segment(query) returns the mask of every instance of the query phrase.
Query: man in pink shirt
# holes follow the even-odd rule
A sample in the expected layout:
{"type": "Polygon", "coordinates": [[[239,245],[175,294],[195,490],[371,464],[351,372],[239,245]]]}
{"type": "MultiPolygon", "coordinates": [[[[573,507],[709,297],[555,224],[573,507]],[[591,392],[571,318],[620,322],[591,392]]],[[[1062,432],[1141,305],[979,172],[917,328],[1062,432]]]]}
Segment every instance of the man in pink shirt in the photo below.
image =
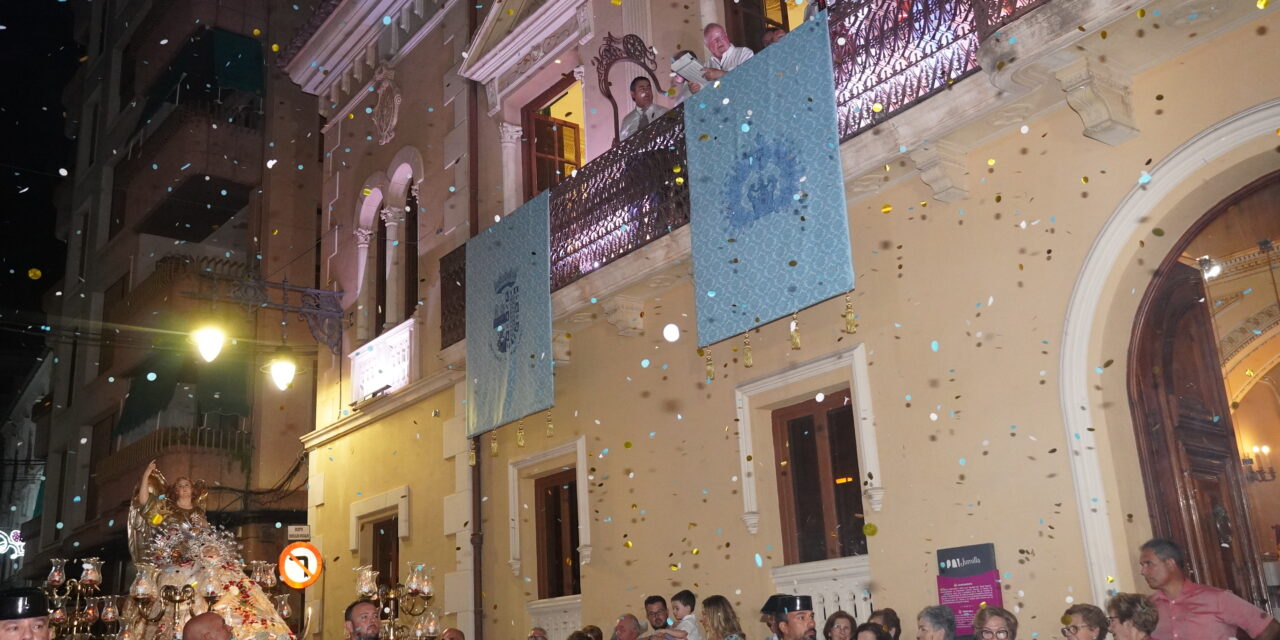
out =
{"type": "Polygon", "coordinates": [[[1238,637],[1237,629],[1243,630],[1256,640],[1274,640],[1280,636],[1280,625],[1266,612],[1228,591],[1195,583],[1186,578],[1183,568],[1184,554],[1175,542],[1157,537],[1141,545],[1140,572],[1150,587],[1158,591],[1149,597],[1159,613],[1159,621],[1152,637],[1159,640],[1226,640],[1238,637]]]}

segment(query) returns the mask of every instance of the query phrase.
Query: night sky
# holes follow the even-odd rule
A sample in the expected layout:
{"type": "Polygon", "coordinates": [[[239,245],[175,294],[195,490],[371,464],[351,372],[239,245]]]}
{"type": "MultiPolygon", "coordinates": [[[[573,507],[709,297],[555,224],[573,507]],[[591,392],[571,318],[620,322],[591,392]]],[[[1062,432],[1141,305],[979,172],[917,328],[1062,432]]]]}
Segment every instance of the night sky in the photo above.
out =
{"type": "Polygon", "coordinates": [[[0,60],[7,76],[0,91],[0,316],[0,410],[7,410],[40,354],[44,339],[37,333],[44,321],[40,302],[45,292],[59,285],[64,268],[66,246],[55,238],[55,188],[67,191],[59,196],[69,200],[71,179],[59,176],[59,168],[72,172],[73,142],[65,137],[66,106],[61,103],[62,88],[80,65],[81,48],[72,37],[73,15],[71,3],[58,0],[0,0],[0,60]]]}

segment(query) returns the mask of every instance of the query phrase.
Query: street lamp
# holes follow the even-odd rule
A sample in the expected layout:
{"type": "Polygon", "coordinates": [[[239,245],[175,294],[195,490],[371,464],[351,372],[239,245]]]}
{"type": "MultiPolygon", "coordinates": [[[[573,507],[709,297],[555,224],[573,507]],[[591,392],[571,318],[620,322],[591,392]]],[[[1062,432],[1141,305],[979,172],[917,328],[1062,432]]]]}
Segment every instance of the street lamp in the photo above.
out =
{"type": "Polygon", "coordinates": [[[290,348],[286,345],[281,345],[276,350],[266,368],[276,386],[281,390],[287,390],[291,384],[297,372],[297,366],[290,348]]]}
{"type": "Polygon", "coordinates": [[[191,337],[195,343],[202,358],[207,362],[212,362],[220,354],[226,339],[226,335],[220,328],[213,326],[204,326],[191,333],[191,337]]]}

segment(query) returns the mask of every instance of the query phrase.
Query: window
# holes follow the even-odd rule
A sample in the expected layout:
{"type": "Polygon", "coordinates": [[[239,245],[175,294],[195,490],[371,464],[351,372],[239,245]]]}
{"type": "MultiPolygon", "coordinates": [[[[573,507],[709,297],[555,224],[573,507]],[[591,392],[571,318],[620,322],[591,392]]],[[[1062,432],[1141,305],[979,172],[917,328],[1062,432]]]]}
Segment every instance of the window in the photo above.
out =
{"type": "Polygon", "coordinates": [[[373,337],[379,336],[383,331],[386,323],[387,279],[389,241],[386,224],[381,215],[376,215],[374,237],[371,244],[374,249],[374,302],[375,303],[373,337]]]}
{"type": "Polygon", "coordinates": [[[746,46],[757,52],[763,47],[762,36],[767,29],[776,28],[787,31],[803,22],[803,18],[805,5],[785,0],[729,0],[725,1],[726,30],[732,43],[738,46],[746,46]]]}
{"type": "Polygon", "coordinates": [[[535,480],[539,589],[539,599],[545,599],[580,594],[580,570],[576,475],[575,469],[570,468],[535,480]]]}
{"type": "Polygon", "coordinates": [[[99,118],[100,105],[95,104],[90,113],[88,134],[89,136],[86,142],[87,154],[85,159],[84,166],[88,167],[94,164],[96,156],[98,138],[99,118]]]}
{"type": "Polygon", "coordinates": [[[86,491],[86,520],[94,518],[101,512],[99,489],[96,474],[98,466],[114,451],[112,433],[117,422],[115,414],[111,414],[95,423],[92,428],[90,451],[90,467],[91,478],[86,491]]]}
{"type": "MultiPolygon", "coordinates": [[[[113,238],[125,227],[125,222],[127,214],[126,208],[127,198],[127,189],[118,187],[111,190],[110,195],[110,203],[108,227],[108,239],[113,238]]],[[[124,178],[123,174],[116,173],[117,177],[124,178]]]]}
{"type": "Polygon", "coordinates": [[[123,302],[127,292],[128,273],[120,278],[103,292],[102,311],[102,321],[98,368],[99,375],[103,375],[113,366],[117,344],[125,336],[117,327],[123,311],[123,302]]]}
{"type": "Polygon", "coordinates": [[[394,515],[387,518],[365,525],[371,527],[372,539],[372,559],[370,563],[378,572],[378,584],[393,586],[398,583],[399,552],[398,531],[398,515],[394,515]]]}
{"type": "Polygon", "coordinates": [[[522,111],[523,131],[532,133],[525,136],[524,145],[526,158],[524,170],[526,198],[530,198],[569,177],[582,165],[585,152],[585,142],[582,136],[583,124],[582,85],[569,74],[549,90],[527,105],[522,111]]]}
{"type": "Polygon", "coordinates": [[[412,316],[417,308],[418,299],[419,257],[418,251],[419,231],[417,186],[412,175],[408,179],[405,207],[405,214],[403,227],[404,243],[403,263],[404,267],[404,304],[403,309],[405,321],[412,316]]]}
{"type": "Polygon", "coordinates": [[[79,284],[83,284],[87,270],[90,242],[90,231],[88,213],[81,215],[80,229],[78,233],[79,237],[79,258],[77,268],[77,275],[79,284]]]}
{"type": "Polygon", "coordinates": [[[75,394],[77,388],[78,368],[78,358],[80,347],[78,343],[80,331],[78,326],[73,332],[72,341],[70,347],[70,354],[67,377],[66,402],[66,406],[70,407],[74,404],[75,394]]]}
{"type": "Polygon", "coordinates": [[[828,395],[822,403],[814,399],[773,411],[772,416],[775,451],[778,459],[776,466],[786,562],[792,564],[863,554],[867,552],[861,496],[861,483],[850,393],[846,390],[828,395]]]}

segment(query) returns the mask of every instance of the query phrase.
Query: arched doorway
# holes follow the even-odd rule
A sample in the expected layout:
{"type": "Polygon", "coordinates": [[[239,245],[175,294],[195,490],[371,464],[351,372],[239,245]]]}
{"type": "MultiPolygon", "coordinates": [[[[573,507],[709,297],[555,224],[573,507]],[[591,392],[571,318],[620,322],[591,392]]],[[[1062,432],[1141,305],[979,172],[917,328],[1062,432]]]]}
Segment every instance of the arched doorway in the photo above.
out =
{"type": "MultiPolygon", "coordinates": [[[[1242,442],[1233,417],[1241,396],[1235,368],[1250,361],[1275,362],[1280,355],[1280,322],[1266,322],[1268,312],[1280,317],[1280,290],[1275,284],[1280,263],[1275,245],[1280,243],[1280,174],[1279,170],[1250,183],[1212,208],[1183,235],[1155,272],[1136,314],[1128,357],[1128,393],[1153,534],[1177,540],[1187,551],[1189,568],[1195,581],[1230,589],[1263,607],[1268,599],[1262,575],[1263,553],[1276,551],[1258,516],[1280,512],[1280,494],[1268,479],[1262,458],[1242,456],[1240,450],[1251,451],[1250,443],[1242,442]]],[[[1256,403],[1260,413],[1248,419],[1264,428],[1254,441],[1280,437],[1280,403],[1256,403]],[[1274,408],[1273,415],[1264,415],[1267,407],[1274,408]]],[[[1249,377],[1258,377],[1260,372],[1250,369],[1249,377]]]]}

